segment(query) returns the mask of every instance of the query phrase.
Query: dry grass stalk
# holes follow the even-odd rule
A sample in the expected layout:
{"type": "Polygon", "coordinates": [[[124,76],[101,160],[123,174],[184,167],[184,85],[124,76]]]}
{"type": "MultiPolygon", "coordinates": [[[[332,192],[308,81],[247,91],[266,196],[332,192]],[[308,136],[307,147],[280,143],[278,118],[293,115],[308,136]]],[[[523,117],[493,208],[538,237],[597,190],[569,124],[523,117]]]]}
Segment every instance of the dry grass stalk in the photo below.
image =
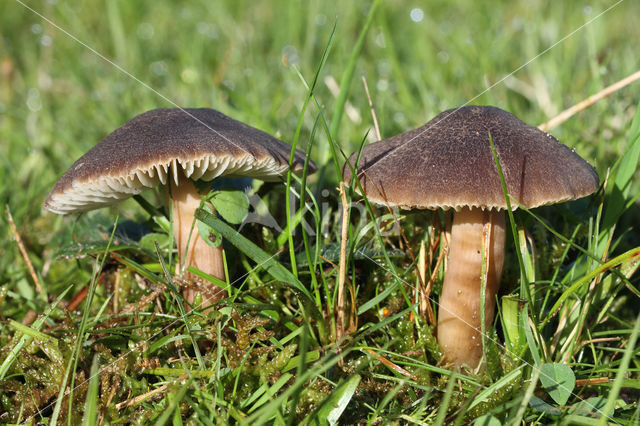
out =
{"type": "Polygon", "coordinates": [[[640,71],[637,71],[629,76],[609,86],[597,93],[567,109],[548,121],[538,126],[542,131],[548,131],[566,121],[577,113],[587,108],[600,100],[609,96],[617,91],[634,82],[640,78],[640,71]]]}
{"type": "Polygon", "coordinates": [[[339,191],[341,199],[342,205],[341,241],[338,286],[338,298],[336,306],[337,313],[336,318],[336,342],[340,341],[344,335],[345,323],[344,315],[345,311],[345,296],[344,292],[345,288],[346,272],[346,254],[347,246],[348,224],[348,214],[349,208],[344,187],[344,182],[340,182],[339,191]]]}
{"type": "Polygon", "coordinates": [[[11,213],[8,204],[6,206],[6,211],[8,219],[9,224],[20,251],[26,263],[36,287],[38,293],[42,294],[43,292],[39,279],[33,266],[29,258],[26,250],[23,243],[20,235],[15,224],[11,213]]]}
{"type": "MultiPolygon", "coordinates": [[[[116,404],[115,407],[118,411],[124,408],[135,405],[158,393],[166,390],[170,383],[167,383],[153,390],[146,393],[133,398],[127,401],[116,404]]],[[[179,377],[171,383],[178,382],[184,380],[189,376],[185,373],[179,377]]]]}
{"type": "Polygon", "coordinates": [[[362,78],[365,90],[369,104],[370,110],[372,115],[372,119],[374,124],[374,128],[376,133],[377,140],[381,140],[382,139],[379,127],[377,118],[373,104],[370,94],[366,78],[363,74],[362,78]]]}

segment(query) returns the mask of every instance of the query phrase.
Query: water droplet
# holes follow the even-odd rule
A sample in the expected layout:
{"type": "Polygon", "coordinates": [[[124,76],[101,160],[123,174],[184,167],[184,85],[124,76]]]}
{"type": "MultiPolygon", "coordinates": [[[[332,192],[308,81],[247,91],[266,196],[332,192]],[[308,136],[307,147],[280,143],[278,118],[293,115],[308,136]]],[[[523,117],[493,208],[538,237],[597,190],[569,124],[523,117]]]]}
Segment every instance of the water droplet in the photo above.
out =
{"type": "Polygon", "coordinates": [[[282,48],[281,53],[282,61],[285,66],[293,65],[298,63],[299,59],[298,52],[295,46],[287,45],[282,48]]]}
{"type": "Polygon", "coordinates": [[[35,112],[39,111],[42,107],[39,90],[35,88],[30,88],[27,94],[27,99],[26,104],[30,111],[35,112]]]}
{"type": "Polygon", "coordinates": [[[410,17],[413,22],[421,22],[424,18],[424,11],[420,8],[413,8],[410,13],[410,17]]]}
{"type": "Polygon", "coordinates": [[[196,29],[199,34],[210,39],[218,39],[219,35],[218,30],[215,24],[207,22],[201,21],[196,24],[196,29]]]}
{"type": "Polygon", "coordinates": [[[185,68],[181,73],[181,78],[183,82],[188,83],[193,83],[197,80],[198,76],[198,72],[196,70],[189,68],[185,68]]]}
{"type": "Polygon", "coordinates": [[[167,74],[168,72],[168,67],[166,63],[167,62],[160,60],[162,61],[156,61],[152,62],[149,66],[151,73],[158,76],[162,76],[167,74]]]}
{"type": "Polygon", "coordinates": [[[524,20],[518,17],[514,17],[511,21],[511,25],[514,31],[521,31],[524,26],[524,20]]]}
{"type": "Polygon", "coordinates": [[[327,20],[326,16],[323,14],[318,14],[317,16],[316,14],[315,21],[316,25],[320,26],[324,26],[326,24],[327,20]]]}
{"type": "Polygon", "coordinates": [[[447,63],[449,60],[449,56],[448,52],[444,51],[440,51],[437,55],[438,60],[442,63],[447,63]]]}
{"type": "Polygon", "coordinates": [[[52,87],[53,83],[51,76],[48,74],[43,72],[38,75],[38,84],[40,88],[44,90],[48,90],[52,87]]]}
{"type": "Polygon", "coordinates": [[[393,116],[395,122],[399,124],[404,124],[406,121],[405,115],[401,112],[396,112],[393,116]]]}
{"type": "Polygon", "coordinates": [[[144,22],[138,26],[137,31],[137,35],[140,39],[145,40],[150,40],[154,35],[154,29],[153,27],[150,23],[144,22]]]}

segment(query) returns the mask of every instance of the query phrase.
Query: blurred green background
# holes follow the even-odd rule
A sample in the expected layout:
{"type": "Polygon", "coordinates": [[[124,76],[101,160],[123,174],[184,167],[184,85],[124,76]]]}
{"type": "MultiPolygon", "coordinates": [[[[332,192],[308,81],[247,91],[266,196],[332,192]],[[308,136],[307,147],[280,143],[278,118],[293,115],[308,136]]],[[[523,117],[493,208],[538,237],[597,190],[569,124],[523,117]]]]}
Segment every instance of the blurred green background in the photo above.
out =
{"type": "MultiPolygon", "coordinates": [[[[55,236],[70,223],[41,209],[50,187],[75,159],[117,127],[135,115],[157,107],[211,107],[291,142],[307,91],[294,69],[311,81],[335,24],[335,36],[327,62],[322,70],[316,94],[326,120],[330,120],[337,97],[331,87],[339,84],[372,3],[365,1],[186,1],[25,1],[6,0],[0,3],[0,203],[4,209],[0,217],[0,284],[24,280],[28,275],[8,226],[4,205],[9,205],[37,269],[42,269],[61,240],[55,236]]],[[[374,141],[371,116],[361,77],[368,80],[383,138],[423,124],[440,111],[467,103],[495,105],[510,111],[532,124],[539,124],[577,102],[638,69],[639,1],[498,1],[488,4],[472,1],[386,1],[382,2],[357,60],[346,111],[338,129],[337,141],[347,155],[366,137],[374,141]]],[[[602,178],[627,144],[626,133],[640,95],[640,84],[633,85],[592,107],[551,132],[596,166],[602,178]]],[[[329,156],[326,137],[319,131],[312,155],[320,163],[329,156]]],[[[311,105],[304,117],[301,144],[305,146],[318,111],[311,105]]],[[[332,189],[338,180],[333,168],[327,168],[325,186],[332,189]]]]}

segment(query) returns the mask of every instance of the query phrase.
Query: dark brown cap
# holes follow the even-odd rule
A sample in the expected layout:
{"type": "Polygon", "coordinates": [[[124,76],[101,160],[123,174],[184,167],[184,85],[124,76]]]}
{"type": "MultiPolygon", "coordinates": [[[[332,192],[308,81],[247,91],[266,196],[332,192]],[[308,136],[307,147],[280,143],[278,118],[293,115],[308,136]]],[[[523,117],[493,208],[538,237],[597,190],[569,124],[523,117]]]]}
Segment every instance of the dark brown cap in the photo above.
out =
{"type": "MultiPolygon", "coordinates": [[[[180,169],[185,176],[195,180],[209,181],[219,176],[247,176],[269,181],[277,180],[288,172],[291,146],[266,133],[231,118],[213,109],[202,108],[198,109],[158,109],[149,111],[135,117],[109,135],[74,163],[55,185],[45,202],[45,207],[52,212],[63,214],[88,210],[108,205],[161,184],[166,184],[171,174],[176,182],[180,169]]],[[[296,150],[293,166],[293,172],[301,172],[304,164],[304,154],[296,150]]],[[[315,165],[309,161],[309,172],[315,171],[315,165]]]]}
{"type": "MultiPolygon", "coordinates": [[[[474,207],[504,209],[506,204],[497,169],[490,146],[489,133],[493,140],[509,193],[523,205],[530,208],[580,198],[592,193],[598,188],[599,180],[595,169],[569,148],[550,135],[523,122],[513,115],[498,108],[487,106],[468,106],[443,112],[422,127],[370,144],[363,149],[358,166],[358,177],[368,198],[376,203],[396,205],[406,208],[449,208],[474,207]]],[[[346,164],[342,174],[346,183],[351,180],[351,169],[346,164]]],[[[357,157],[355,152],[348,160],[353,165],[357,157]]]]}

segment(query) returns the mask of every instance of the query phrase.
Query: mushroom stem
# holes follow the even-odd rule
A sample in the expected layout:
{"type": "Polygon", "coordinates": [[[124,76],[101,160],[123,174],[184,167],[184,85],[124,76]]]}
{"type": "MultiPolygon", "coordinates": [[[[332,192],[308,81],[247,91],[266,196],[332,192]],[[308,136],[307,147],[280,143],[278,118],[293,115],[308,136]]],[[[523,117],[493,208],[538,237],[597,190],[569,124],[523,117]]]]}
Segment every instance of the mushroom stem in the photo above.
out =
{"type": "MultiPolygon", "coordinates": [[[[174,233],[177,245],[180,270],[190,265],[212,276],[225,280],[225,273],[223,260],[222,245],[215,248],[202,239],[198,231],[197,225],[194,221],[195,210],[200,206],[201,197],[192,181],[178,173],[179,179],[178,186],[169,178],[171,186],[170,190],[173,207],[174,233]]],[[[203,306],[207,306],[228,295],[225,289],[202,279],[186,271],[182,276],[189,281],[196,283],[198,288],[188,288],[183,291],[186,300],[191,304],[194,300],[195,296],[198,291],[202,292],[203,306]]]]}
{"type": "Polygon", "coordinates": [[[504,258],[505,230],[505,218],[503,212],[476,208],[465,208],[455,213],[451,230],[448,268],[444,280],[438,315],[437,334],[440,345],[446,359],[459,367],[466,365],[474,369],[479,363],[482,356],[481,317],[481,279],[483,240],[483,229],[485,224],[490,224],[489,242],[487,263],[487,278],[485,298],[485,330],[488,330],[493,320],[495,308],[495,297],[499,287],[504,258]]]}

